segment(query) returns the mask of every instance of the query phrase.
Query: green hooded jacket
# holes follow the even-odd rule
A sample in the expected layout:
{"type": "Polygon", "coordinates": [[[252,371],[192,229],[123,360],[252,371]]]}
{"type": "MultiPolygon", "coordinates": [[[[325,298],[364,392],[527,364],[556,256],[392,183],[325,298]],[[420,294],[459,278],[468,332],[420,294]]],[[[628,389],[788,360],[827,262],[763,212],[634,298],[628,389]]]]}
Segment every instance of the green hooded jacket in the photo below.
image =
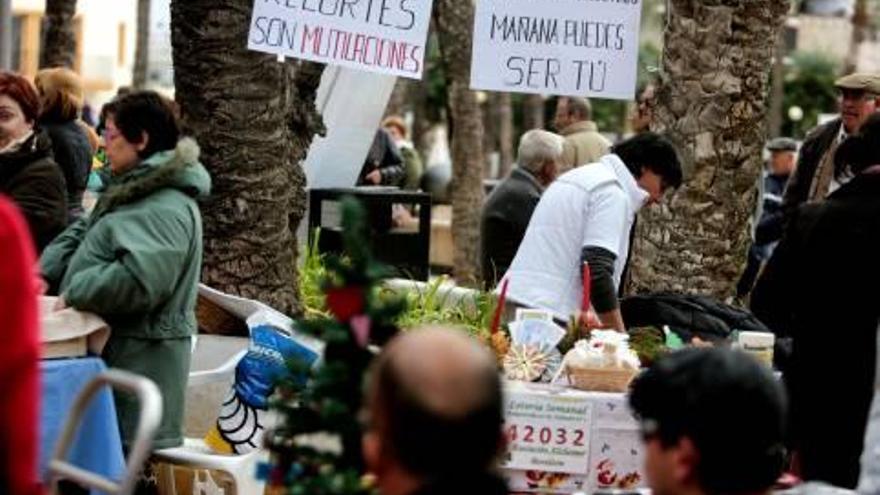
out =
{"type": "MultiPolygon", "coordinates": [[[[49,285],[64,297],[69,307],[99,314],[111,327],[111,337],[102,355],[108,366],[123,369],[146,376],[156,382],[163,394],[163,420],[154,443],[156,449],[181,445],[185,389],[190,360],[190,339],[197,329],[195,310],[202,259],[202,219],[196,199],[208,195],[211,184],[210,176],[198,160],[198,147],[192,139],[182,139],[175,150],[154,154],[129,171],[113,179],[90,215],[77,221],[44,250],[40,260],[43,275],[49,285]]],[[[124,444],[133,441],[138,415],[137,400],[125,394],[116,394],[116,402],[124,444]]]]}

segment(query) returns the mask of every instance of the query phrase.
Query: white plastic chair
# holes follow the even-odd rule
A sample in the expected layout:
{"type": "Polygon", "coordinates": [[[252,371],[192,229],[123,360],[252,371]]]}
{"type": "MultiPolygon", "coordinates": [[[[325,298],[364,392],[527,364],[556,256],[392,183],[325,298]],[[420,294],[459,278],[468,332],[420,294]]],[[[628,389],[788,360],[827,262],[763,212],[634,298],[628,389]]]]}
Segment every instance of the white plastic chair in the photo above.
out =
{"type": "Polygon", "coordinates": [[[48,473],[51,494],[57,494],[59,480],[69,480],[85,488],[97,489],[113,495],[127,495],[132,493],[143,465],[150,454],[152,441],[162,419],[162,396],[156,385],[150,380],[142,376],[116,369],[108,369],[92,379],[77,396],[70,414],[67,419],[49,464],[48,473]],[[126,463],[126,471],[121,481],[116,482],[71,464],[65,460],[82,417],[95,394],[105,385],[133,392],[139,399],[141,410],[135,438],[126,463]]]}
{"type": "MultiPolygon", "coordinates": [[[[263,494],[265,483],[256,478],[257,465],[268,460],[268,452],[264,449],[258,449],[250,453],[241,455],[227,455],[214,453],[201,438],[185,438],[183,446],[179,447],[154,451],[153,456],[155,460],[170,464],[198,469],[217,470],[229,474],[235,482],[237,495],[263,494]]],[[[242,350],[219,366],[211,370],[190,372],[188,386],[194,387],[221,382],[231,383],[238,363],[246,354],[248,350],[242,350]]],[[[167,495],[177,495],[172,488],[167,495]]]]}

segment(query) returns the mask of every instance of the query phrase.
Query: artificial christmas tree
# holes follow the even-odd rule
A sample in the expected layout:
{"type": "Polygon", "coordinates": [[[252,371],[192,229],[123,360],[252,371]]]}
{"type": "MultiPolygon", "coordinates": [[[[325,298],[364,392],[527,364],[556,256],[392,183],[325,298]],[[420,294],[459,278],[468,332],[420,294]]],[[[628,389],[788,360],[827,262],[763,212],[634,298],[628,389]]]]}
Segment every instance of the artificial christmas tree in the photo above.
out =
{"type": "Polygon", "coordinates": [[[303,363],[290,362],[290,372],[278,385],[274,407],[279,417],[278,425],[266,437],[266,445],[272,453],[272,462],[261,467],[259,475],[266,478],[274,493],[292,495],[352,495],[373,493],[372,483],[365,475],[360,445],[362,430],[358,417],[361,407],[363,378],[376,350],[387,342],[397,331],[393,321],[406,309],[404,299],[380,293],[379,283],[389,273],[385,267],[374,260],[368,248],[366,217],[363,209],[356,200],[349,198],[341,203],[345,256],[328,255],[323,286],[330,317],[310,317],[296,322],[298,330],[316,337],[325,343],[323,359],[315,369],[303,363]]]}

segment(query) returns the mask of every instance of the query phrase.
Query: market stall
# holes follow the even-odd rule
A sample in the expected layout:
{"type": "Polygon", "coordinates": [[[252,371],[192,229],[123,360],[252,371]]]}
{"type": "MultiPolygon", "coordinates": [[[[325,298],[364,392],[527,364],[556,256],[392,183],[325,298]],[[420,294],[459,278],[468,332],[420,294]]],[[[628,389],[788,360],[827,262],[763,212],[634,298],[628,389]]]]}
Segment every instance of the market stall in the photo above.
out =
{"type": "MultiPolygon", "coordinates": [[[[43,297],[41,301],[42,357],[40,364],[41,384],[41,393],[39,469],[41,479],[46,480],[49,461],[59,440],[64,424],[73,409],[76,398],[89,382],[108,368],[98,356],[109,334],[105,323],[97,316],[68,308],[60,311],[54,310],[55,298],[43,297]]],[[[116,412],[111,391],[104,388],[98,393],[84,413],[67,460],[77,467],[113,480],[121,479],[126,469],[116,412]]]]}

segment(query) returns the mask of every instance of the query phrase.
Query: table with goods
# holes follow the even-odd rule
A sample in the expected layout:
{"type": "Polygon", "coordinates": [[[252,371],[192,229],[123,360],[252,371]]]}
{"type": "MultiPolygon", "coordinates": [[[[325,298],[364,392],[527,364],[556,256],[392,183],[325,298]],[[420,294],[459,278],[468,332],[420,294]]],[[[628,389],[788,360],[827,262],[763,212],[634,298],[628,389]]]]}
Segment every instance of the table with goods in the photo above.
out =
{"type": "Polygon", "coordinates": [[[502,282],[498,306],[491,326],[489,342],[498,357],[505,380],[505,431],[508,449],[501,462],[512,492],[566,494],[608,492],[636,492],[647,489],[643,465],[643,447],[639,424],[628,406],[627,391],[631,382],[643,367],[648,366],[662,354],[686,346],[733,345],[750,352],[769,365],[773,364],[773,334],[756,332],[737,332],[726,339],[709,342],[694,336],[687,342],[668,327],[646,326],[623,332],[600,329],[590,306],[589,267],[585,265],[582,317],[563,328],[555,322],[550,312],[536,309],[516,309],[515,318],[504,327],[500,322],[508,281],[502,282]]]}

